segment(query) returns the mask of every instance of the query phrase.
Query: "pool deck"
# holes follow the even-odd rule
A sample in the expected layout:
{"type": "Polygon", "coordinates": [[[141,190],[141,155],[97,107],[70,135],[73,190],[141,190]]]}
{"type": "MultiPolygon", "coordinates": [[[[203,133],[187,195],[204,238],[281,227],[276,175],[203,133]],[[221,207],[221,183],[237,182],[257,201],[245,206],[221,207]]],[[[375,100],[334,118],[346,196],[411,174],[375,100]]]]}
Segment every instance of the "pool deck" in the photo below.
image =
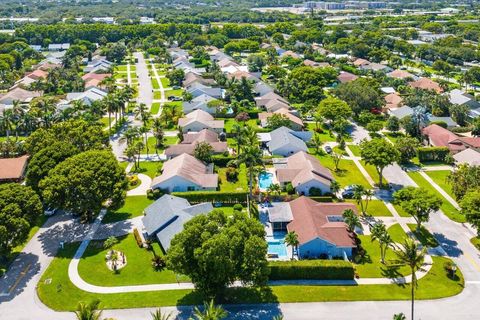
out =
{"type": "MultiPolygon", "coordinates": [[[[258,209],[260,213],[259,216],[260,221],[263,225],[266,233],[266,239],[264,240],[268,241],[269,239],[267,238],[273,238],[273,230],[271,224],[268,220],[268,217],[267,208],[262,208],[259,204],[258,209]]],[[[294,249],[289,246],[286,246],[287,255],[286,257],[274,258],[268,258],[268,260],[275,261],[282,261],[289,260],[292,255],[292,250],[294,249]]]]}
{"type": "MultiPolygon", "coordinates": [[[[272,168],[266,168],[265,172],[272,174],[271,183],[272,184],[279,184],[279,183],[276,176],[275,172],[275,168],[271,167],[272,168]]],[[[263,188],[259,187],[259,189],[261,192],[265,192],[267,189],[268,188],[263,188]]]]}

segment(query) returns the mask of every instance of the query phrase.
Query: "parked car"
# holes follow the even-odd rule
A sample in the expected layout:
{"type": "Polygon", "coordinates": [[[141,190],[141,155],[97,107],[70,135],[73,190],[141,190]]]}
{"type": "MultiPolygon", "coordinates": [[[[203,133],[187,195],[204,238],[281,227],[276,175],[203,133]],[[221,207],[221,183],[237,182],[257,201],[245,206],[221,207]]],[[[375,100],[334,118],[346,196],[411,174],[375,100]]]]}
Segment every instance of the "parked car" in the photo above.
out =
{"type": "Polygon", "coordinates": [[[48,208],[44,211],[44,215],[47,216],[52,216],[59,210],[54,208],[48,207],[50,208],[48,208]]]}
{"type": "Polygon", "coordinates": [[[176,90],[181,89],[181,87],[177,85],[175,85],[171,87],[173,88],[171,89],[176,90]]]}
{"type": "Polygon", "coordinates": [[[168,100],[171,101],[182,101],[182,98],[177,96],[168,96],[168,100]]]}
{"type": "Polygon", "coordinates": [[[356,185],[347,185],[343,190],[341,196],[342,194],[342,198],[346,199],[350,199],[353,198],[354,194],[354,192],[356,185]]]}
{"type": "Polygon", "coordinates": [[[327,146],[324,147],[325,152],[329,154],[331,154],[333,151],[331,147],[327,145],[327,146]]]}

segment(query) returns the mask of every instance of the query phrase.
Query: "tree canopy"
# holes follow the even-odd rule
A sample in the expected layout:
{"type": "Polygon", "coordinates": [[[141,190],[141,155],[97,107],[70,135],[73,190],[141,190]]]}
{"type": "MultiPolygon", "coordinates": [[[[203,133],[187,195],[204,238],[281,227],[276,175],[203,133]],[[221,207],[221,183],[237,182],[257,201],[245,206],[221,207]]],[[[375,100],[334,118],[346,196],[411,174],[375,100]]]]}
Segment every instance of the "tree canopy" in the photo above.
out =
{"type": "Polygon", "coordinates": [[[414,218],[417,223],[417,230],[423,222],[428,222],[430,214],[438,210],[442,204],[442,200],[435,195],[431,193],[427,190],[422,188],[416,188],[411,186],[400,190],[394,193],[394,199],[396,203],[400,204],[403,210],[409,214],[414,218]]]}
{"type": "Polygon", "coordinates": [[[375,166],[376,170],[379,175],[379,185],[381,186],[383,183],[383,169],[388,166],[392,164],[398,160],[400,155],[398,150],[390,143],[383,139],[378,138],[368,141],[362,141],[360,145],[361,151],[361,156],[365,163],[375,166]]]}
{"type": "Polygon", "coordinates": [[[268,278],[268,269],[266,257],[267,251],[267,245],[264,239],[265,230],[259,221],[239,212],[234,212],[233,217],[227,217],[223,211],[217,209],[206,215],[198,215],[184,225],[184,230],[172,239],[170,248],[167,252],[167,266],[175,272],[189,276],[196,288],[208,296],[212,297],[216,296],[235,281],[239,280],[248,285],[259,286],[265,285],[268,278]]]}

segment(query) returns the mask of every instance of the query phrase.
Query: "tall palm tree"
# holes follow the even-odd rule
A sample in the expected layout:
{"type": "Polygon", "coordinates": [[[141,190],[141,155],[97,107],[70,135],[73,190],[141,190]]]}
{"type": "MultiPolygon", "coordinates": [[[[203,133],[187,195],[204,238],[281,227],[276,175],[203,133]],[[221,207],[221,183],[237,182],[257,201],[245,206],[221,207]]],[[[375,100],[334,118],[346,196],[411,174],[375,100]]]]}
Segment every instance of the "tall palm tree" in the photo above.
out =
{"type": "Polygon", "coordinates": [[[143,125],[143,126],[147,126],[149,121],[151,118],[151,114],[148,110],[148,108],[145,104],[141,103],[136,107],[134,111],[135,115],[136,118],[142,121],[143,125]]]}
{"type": "Polygon", "coordinates": [[[271,184],[267,189],[268,192],[275,194],[280,195],[281,191],[281,188],[279,184],[273,183],[275,184],[271,184]]]}
{"type": "Polygon", "coordinates": [[[193,316],[194,317],[189,320],[219,320],[223,319],[227,316],[227,312],[220,306],[216,306],[213,301],[212,299],[209,303],[204,303],[204,306],[203,311],[201,310],[197,307],[194,308],[193,316]]]}
{"type": "Polygon", "coordinates": [[[152,128],[153,134],[156,140],[155,149],[155,150],[158,156],[158,149],[163,145],[164,137],[164,133],[160,118],[155,118],[153,119],[152,128]]]}
{"type": "Polygon", "coordinates": [[[398,313],[400,314],[396,314],[393,316],[393,320],[406,320],[406,318],[404,314],[402,313],[398,313]]]}
{"type": "Polygon", "coordinates": [[[172,315],[171,313],[167,313],[167,314],[162,313],[160,309],[157,309],[153,312],[151,312],[152,320],[168,320],[172,319],[172,315]]]}
{"type": "Polygon", "coordinates": [[[330,191],[334,194],[335,194],[340,191],[341,187],[338,181],[334,180],[331,183],[330,187],[330,191]]]}
{"type": "Polygon", "coordinates": [[[249,176],[249,193],[250,199],[252,196],[253,183],[254,179],[253,174],[256,166],[263,166],[262,155],[262,151],[258,145],[254,145],[248,144],[250,145],[244,145],[241,149],[240,153],[236,160],[237,165],[245,164],[248,170],[249,176]]]}
{"type": "Polygon", "coordinates": [[[349,209],[348,209],[344,211],[342,215],[344,220],[345,224],[347,224],[348,230],[353,233],[356,227],[361,227],[361,223],[360,220],[353,210],[349,209]]]}
{"type": "Polygon", "coordinates": [[[291,259],[293,260],[294,256],[294,252],[296,248],[297,248],[299,244],[298,235],[293,231],[287,233],[284,240],[285,244],[291,247],[292,249],[292,255],[291,259]]]}
{"type": "Polygon", "coordinates": [[[387,249],[391,246],[393,242],[390,235],[387,231],[386,227],[383,221],[379,221],[372,226],[370,232],[371,230],[371,241],[378,241],[380,246],[381,262],[383,264],[385,264],[385,258],[387,249]]]}
{"type": "Polygon", "coordinates": [[[400,265],[408,266],[410,269],[412,277],[411,282],[411,319],[414,320],[414,312],[415,290],[418,286],[418,280],[417,282],[416,272],[419,270],[423,270],[422,265],[427,251],[427,247],[420,247],[414,240],[410,238],[406,238],[404,244],[399,247],[395,252],[397,259],[397,264],[400,265]]]}
{"type": "Polygon", "coordinates": [[[87,304],[82,302],[78,303],[77,309],[75,313],[77,320],[99,320],[101,319],[102,311],[98,310],[100,302],[99,300],[94,300],[87,304]]]}
{"type": "Polygon", "coordinates": [[[6,133],[7,141],[10,137],[10,133],[13,127],[14,119],[14,115],[11,108],[7,110],[4,110],[2,114],[0,114],[0,126],[6,133]]]}

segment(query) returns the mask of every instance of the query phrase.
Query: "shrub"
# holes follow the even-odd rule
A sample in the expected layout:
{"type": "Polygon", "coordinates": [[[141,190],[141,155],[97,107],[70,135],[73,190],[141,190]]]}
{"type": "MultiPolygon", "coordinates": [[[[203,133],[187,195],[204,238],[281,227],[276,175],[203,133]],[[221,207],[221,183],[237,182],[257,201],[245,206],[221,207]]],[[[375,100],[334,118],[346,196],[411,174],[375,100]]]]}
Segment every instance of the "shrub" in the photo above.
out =
{"type": "Polygon", "coordinates": [[[446,147],[420,147],[422,148],[418,148],[418,157],[421,162],[430,161],[445,161],[445,157],[449,154],[449,149],[446,147]]]}
{"type": "Polygon", "coordinates": [[[319,202],[332,202],[333,200],[332,201],[332,196],[328,196],[324,195],[325,196],[310,196],[311,199],[316,201],[319,202]]]}
{"type": "Polygon", "coordinates": [[[238,171],[234,168],[230,167],[226,169],[226,177],[227,181],[232,182],[236,182],[238,179],[238,171]]]}
{"type": "Polygon", "coordinates": [[[166,190],[159,189],[155,189],[153,190],[148,190],[147,193],[147,198],[150,199],[155,200],[159,198],[165,194],[168,193],[166,190]]]}
{"type": "Polygon", "coordinates": [[[243,208],[242,204],[238,204],[240,203],[236,204],[233,206],[233,210],[236,211],[242,211],[243,209],[243,208]]]}
{"type": "Polygon", "coordinates": [[[187,199],[191,203],[211,202],[230,203],[232,204],[239,203],[246,205],[248,192],[230,192],[208,191],[195,191],[191,192],[175,192],[171,194],[177,196],[187,199]]]}
{"type": "Polygon", "coordinates": [[[290,183],[291,182],[287,183],[285,187],[285,191],[290,195],[294,194],[295,191],[292,184],[290,183]]]}
{"type": "Polygon", "coordinates": [[[309,190],[309,196],[321,196],[322,194],[322,193],[321,189],[320,189],[316,187],[311,187],[309,190]]]}
{"type": "Polygon", "coordinates": [[[151,260],[152,266],[156,271],[160,271],[164,269],[166,267],[166,263],[163,257],[155,255],[151,260]]]}
{"type": "Polygon", "coordinates": [[[139,179],[137,175],[131,175],[133,176],[128,176],[129,184],[129,185],[133,187],[134,186],[138,185],[139,181],[139,179]]]}
{"type": "Polygon", "coordinates": [[[226,167],[229,162],[236,159],[234,157],[221,155],[215,155],[211,157],[211,162],[213,162],[215,166],[222,167],[226,167]]]}
{"type": "Polygon", "coordinates": [[[133,233],[138,246],[141,247],[143,247],[143,243],[142,238],[137,228],[134,228],[133,233]]]}
{"type": "Polygon", "coordinates": [[[350,262],[342,260],[303,260],[299,261],[277,261],[269,263],[270,273],[269,280],[292,280],[301,279],[330,280],[352,280],[354,277],[354,270],[353,266],[350,262]]]}
{"type": "Polygon", "coordinates": [[[448,124],[446,122],[442,121],[434,121],[430,122],[430,125],[435,124],[441,127],[446,129],[448,128],[448,124]]]}

